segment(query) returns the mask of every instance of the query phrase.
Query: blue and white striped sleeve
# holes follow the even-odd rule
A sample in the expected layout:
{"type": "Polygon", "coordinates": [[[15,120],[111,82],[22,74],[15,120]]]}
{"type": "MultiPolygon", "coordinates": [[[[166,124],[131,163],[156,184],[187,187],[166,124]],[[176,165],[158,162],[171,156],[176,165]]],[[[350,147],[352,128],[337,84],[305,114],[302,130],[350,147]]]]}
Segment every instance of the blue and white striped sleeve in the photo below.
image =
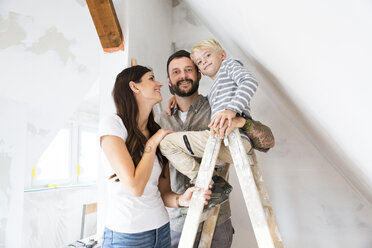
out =
{"type": "Polygon", "coordinates": [[[243,67],[242,63],[236,60],[231,60],[227,66],[227,72],[230,78],[236,83],[237,87],[235,94],[235,96],[232,100],[228,105],[227,108],[236,112],[241,115],[243,113],[250,113],[250,102],[257,89],[258,85],[257,80],[253,76],[247,69],[243,67]]]}

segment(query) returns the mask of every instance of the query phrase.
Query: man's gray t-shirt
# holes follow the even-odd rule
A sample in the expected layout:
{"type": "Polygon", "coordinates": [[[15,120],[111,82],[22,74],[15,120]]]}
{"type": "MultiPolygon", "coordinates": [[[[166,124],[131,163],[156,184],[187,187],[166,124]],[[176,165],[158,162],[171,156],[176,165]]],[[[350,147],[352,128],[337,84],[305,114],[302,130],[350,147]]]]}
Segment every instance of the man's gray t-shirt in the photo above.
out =
{"type": "MultiPolygon", "coordinates": [[[[165,111],[155,117],[156,122],[164,129],[175,131],[202,131],[208,129],[208,124],[210,123],[211,111],[207,98],[201,95],[198,96],[198,97],[189,108],[185,122],[182,121],[177,113],[177,106],[173,111],[170,117],[165,111]]],[[[179,172],[170,164],[170,178],[172,191],[178,194],[182,194],[190,186],[188,178],[179,172]]],[[[171,230],[178,232],[181,232],[184,224],[185,218],[180,212],[180,208],[167,208],[171,220],[170,223],[171,230]]],[[[220,212],[217,222],[218,225],[223,223],[230,218],[231,214],[229,200],[227,202],[221,205],[220,212]]]]}

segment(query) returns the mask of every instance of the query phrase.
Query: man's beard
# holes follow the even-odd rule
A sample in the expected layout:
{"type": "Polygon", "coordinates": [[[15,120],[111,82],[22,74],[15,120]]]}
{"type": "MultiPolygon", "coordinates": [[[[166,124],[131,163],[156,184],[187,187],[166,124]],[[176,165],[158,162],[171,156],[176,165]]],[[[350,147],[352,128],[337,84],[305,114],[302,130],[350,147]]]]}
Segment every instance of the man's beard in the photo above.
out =
{"type": "Polygon", "coordinates": [[[194,81],[190,79],[186,79],[184,80],[180,80],[175,84],[171,84],[169,87],[171,93],[177,95],[181,97],[185,97],[193,95],[198,89],[199,85],[199,81],[194,81]],[[181,90],[179,87],[182,81],[183,82],[185,81],[190,82],[192,86],[188,91],[181,90]]]}

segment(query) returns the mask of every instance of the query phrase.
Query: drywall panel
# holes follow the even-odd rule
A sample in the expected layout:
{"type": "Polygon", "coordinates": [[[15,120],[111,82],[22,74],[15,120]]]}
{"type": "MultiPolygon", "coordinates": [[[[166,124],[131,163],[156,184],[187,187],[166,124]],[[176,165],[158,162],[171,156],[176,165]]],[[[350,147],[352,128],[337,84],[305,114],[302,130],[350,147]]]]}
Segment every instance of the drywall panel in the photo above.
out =
{"type": "Polygon", "coordinates": [[[251,1],[235,0],[227,2],[218,0],[212,5],[207,1],[191,1],[185,1],[197,13],[212,32],[229,47],[236,46],[247,56],[257,71],[261,71],[269,77],[263,84],[271,98],[276,99],[282,112],[298,126],[305,129],[308,137],[331,162],[372,202],[372,173],[368,145],[372,135],[369,127],[372,123],[372,117],[367,114],[372,103],[369,96],[372,91],[371,81],[372,77],[368,69],[372,55],[372,49],[370,45],[372,38],[371,28],[372,18],[370,14],[372,7],[370,3],[365,1],[327,1],[285,1],[251,1]]]}
{"type": "MultiPolygon", "coordinates": [[[[270,126],[274,134],[276,141],[276,146],[267,153],[257,153],[258,158],[283,238],[285,247],[356,247],[365,248],[371,246],[372,242],[370,235],[371,230],[372,210],[371,206],[340,171],[338,167],[321,151],[324,143],[316,144],[319,134],[304,117],[308,117],[309,113],[303,111],[285,90],[280,81],[269,69],[255,59],[256,50],[246,48],[240,43],[251,30],[241,15],[235,16],[229,9],[239,1],[224,2],[220,1],[213,2],[216,6],[208,4],[204,1],[188,1],[182,2],[174,1],[173,30],[172,35],[176,49],[190,49],[194,43],[206,38],[217,38],[227,51],[228,56],[240,59],[254,74],[259,80],[260,84],[257,94],[253,97],[252,106],[253,117],[270,126]],[[238,25],[226,27],[230,22],[229,18],[238,19],[242,22],[238,25]],[[219,12],[219,8],[224,9],[223,13],[219,12]],[[314,140],[311,135],[316,135],[314,140]]],[[[235,230],[233,247],[257,247],[256,243],[234,169],[232,167],[230,181],[235,189],[231,194],[232,220],[235,230]]],[[[210,80],[204,80],[201,92],[205,94],[211,86],[210,80]]],[[[255,5],[246,1],[238,6],[242,9],[240,13],[255,5]]],[[[292,55],[292,50],[288,48],[282,52],[292,55]]],[[[254,42],[254,36],[249,41],[254,42]]],[[[255,15],[266,14],[262,12],[255,15]]],[[[338,155],[343,158],[343,153],[338,155]]]]}

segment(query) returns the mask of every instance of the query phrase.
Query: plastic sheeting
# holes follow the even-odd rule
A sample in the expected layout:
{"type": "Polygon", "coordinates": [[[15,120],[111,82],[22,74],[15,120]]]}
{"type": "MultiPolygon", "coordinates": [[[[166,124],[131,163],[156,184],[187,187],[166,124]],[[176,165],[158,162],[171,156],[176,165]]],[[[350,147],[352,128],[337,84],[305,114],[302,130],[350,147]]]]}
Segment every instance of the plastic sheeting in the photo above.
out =
{"type": "MultiPolygon", "coordinates": [[[[64,247],[68,244],[78,240],[80,237],[82,218],[83,204],[97,202],[97,190],[96,186],[91,186],[87,187],[79,187],[59,188],[44,191],[24,192],[23,233],[22,247],[38,248],[45,247],[64,247]]],[[[85,225],[85,235],[92,235],[96,233],[96,212],[86,216],[85,225]]]]}

